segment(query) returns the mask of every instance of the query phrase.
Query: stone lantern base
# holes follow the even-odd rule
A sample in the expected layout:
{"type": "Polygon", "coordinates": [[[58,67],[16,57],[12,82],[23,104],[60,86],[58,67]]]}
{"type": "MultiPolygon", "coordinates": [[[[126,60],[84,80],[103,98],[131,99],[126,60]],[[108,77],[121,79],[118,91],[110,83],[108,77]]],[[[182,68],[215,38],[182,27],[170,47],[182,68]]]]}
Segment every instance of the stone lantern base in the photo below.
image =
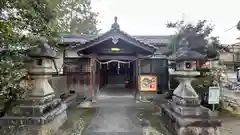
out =
{"type": "Polygon", "coordinates": [[[220,133],[221,121],[217,120],[216,118],[211,116],[211,111],[203,106],[199,105],[199,101],[198,99],[192,100],[194,99],[182,99],[178,97],[174,96],[173,97],[173,101],[169,101],[168,103],[164,104],[161,105],[162,113],[161,117],[162,117],[164,125],[172,135],[220,135],[220,133]]]}
{"type": "Polygon", "coordinates": [[[172,100],[167,103],[161,105],[163,122],[165,126],[172,135],[220,135],[220,131],[221,123],[217,118],[212,116],[212,112],[207,108],[204,107],[200,105],[200,101],[198,95],[195,91],[191,85],[191,81],[193,80],[195,76],[199,75],[200,73],[196,71],[176,71],[171,74],[174,77],[179,80],[179,84],[177,88],[174,90],[172,100]]]}
{"type": "Polygon", "coordinates": [[[65,121],[67,117],[66,110],[66,104],[63,104],[60,99],[54,99],[54,94],[43,97],[30,97],[30,98],[26,100],[22,100],[17,102],[19,104],[14,107],[8,112],[6,113],[4,117],[0,118],[0,123],[4,128],[1,129],[1,132],[5,132],[9,130],[8,127],[13,127],[17,128],[22,126],[27,128],[31,127],[33,127],[29,129],[33,131],[30,131],[35,133],[33,134],[40,135],[44,129],[44,133],[47,130],[52,131],[56,131],[65,121]]]}

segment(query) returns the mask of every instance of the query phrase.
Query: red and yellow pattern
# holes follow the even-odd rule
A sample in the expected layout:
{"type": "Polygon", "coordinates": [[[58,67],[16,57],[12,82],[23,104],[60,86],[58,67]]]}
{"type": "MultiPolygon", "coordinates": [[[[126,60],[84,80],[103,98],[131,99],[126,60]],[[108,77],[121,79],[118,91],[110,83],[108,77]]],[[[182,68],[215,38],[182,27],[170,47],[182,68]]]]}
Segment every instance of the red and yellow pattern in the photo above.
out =
{"type": "Polygon", "coordinates": [[[139,90],[142,91],[157,91],[157,78],[156,76],[148,75],[141,75],[139,78],[139,90]]]}

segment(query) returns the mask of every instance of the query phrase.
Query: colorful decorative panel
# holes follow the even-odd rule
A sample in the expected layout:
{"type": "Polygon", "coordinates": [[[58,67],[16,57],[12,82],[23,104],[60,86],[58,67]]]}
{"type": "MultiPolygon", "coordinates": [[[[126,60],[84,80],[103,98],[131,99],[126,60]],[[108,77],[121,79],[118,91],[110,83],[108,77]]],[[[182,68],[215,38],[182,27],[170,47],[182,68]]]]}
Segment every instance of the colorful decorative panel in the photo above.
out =
{"type": "Polygon", "coordinates": [[[157,91],[157,78],[156,76],[148,75],[141,75],[139,78],[139,90],[142,91],[157,91]]]}

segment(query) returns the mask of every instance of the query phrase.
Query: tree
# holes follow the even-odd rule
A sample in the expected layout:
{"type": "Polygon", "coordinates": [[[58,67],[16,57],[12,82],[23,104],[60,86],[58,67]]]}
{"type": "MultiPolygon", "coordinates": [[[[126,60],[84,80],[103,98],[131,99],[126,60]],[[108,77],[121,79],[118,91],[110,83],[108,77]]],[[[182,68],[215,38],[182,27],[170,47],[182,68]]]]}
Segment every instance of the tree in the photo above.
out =
{"type": "Polygon", "coordinates": [[[0,94],[5,100],[4,107],[1,116],[3,116],[10,106],[12,102],[19,98],[22,98],[22,94],[29,88],[20,85],[20,80],[27,75],[27,71],[24,65],[24,61],[26,57],[24,51],[32,45],[34,45],[35,40],[36,39],[32,37],[40,37],[42,36],[50,38],[57,36],[57,34],[51,25],[56,19],[56,15],[57,7],[52,5],[50,1],[46,0],[2,0],[0,3],[0,49],[2,50],[0,56],[0,94]]]}
{"type": "Polygon", "coordinates": [[[239,29],[240,31],[240,21],[239,21],[236,26],[238,31],[239,29]]]}
{"type": "Polygon", "coordinates": [[[99,31],[96,26],[98,22],[96,18],[97,18],[98,14],[92,11],[91,10],[91,1],[89,0],[61,0],[59,4],[58,24],[59,32],[63,33],[78,34],[97,34],[99,31]]]}
{"type": "Polygon", "coordinates": [[[194,24],[188,23],[186,24],[183,20],[181,21],[175,22],[171,22],[167,24],[167,27],[176,29],[176,34],[172,36],[169,45],[169,50],[168,54],[172,54],[174,52],[178,49],[179,49],[179,41],[183,38],[185,38],[189,43],[189,48],[205,55],[206,53],[208,57],[213,58],[217,56],[218,56],[219,51],[225,50],[226,52],[227,50],[227,48],[223,47],[220,43],[217,37],[210,36],[211,33],[214,27],[210,24],[209,23],[208,25],[206,20],[202,20],[198,21],[194,26],[194,24]]]}

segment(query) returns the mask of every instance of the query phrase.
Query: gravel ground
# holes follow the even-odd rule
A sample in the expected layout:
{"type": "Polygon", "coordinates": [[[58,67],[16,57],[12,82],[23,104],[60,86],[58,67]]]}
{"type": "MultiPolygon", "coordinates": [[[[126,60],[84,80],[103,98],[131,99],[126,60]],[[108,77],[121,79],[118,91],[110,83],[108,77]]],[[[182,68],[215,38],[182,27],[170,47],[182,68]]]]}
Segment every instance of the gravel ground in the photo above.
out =
{"type": "Polygon", "coordinates": [[[221,131],[221,135],[239,135],[240,133],[240,118],[222,118],[223,123],[222,124],[221,131]]]}
{"type": "Polygon", "coordinates": [[[67,112],[68,117],[66,122],[60,128],[58,133],[55,133],[55,135],[82,135],[83,133],[83,131],[88,125],[91,121],[93,116],[95,115],[96,109],[97,108],[89,108],[85,109],[81,108],[75,108],[73,109],[68,109],[67,112]]]}
{"type": "Polygon", "coordinates": [[[141,123],[143,130],[143,135],[169,135],[167,131],[163,126],[161,123],[159,116],[160,114],[158,107],[150,103],[140,108],[139,107],[139,111],[138,116],[141,122],[141,123]]]}

